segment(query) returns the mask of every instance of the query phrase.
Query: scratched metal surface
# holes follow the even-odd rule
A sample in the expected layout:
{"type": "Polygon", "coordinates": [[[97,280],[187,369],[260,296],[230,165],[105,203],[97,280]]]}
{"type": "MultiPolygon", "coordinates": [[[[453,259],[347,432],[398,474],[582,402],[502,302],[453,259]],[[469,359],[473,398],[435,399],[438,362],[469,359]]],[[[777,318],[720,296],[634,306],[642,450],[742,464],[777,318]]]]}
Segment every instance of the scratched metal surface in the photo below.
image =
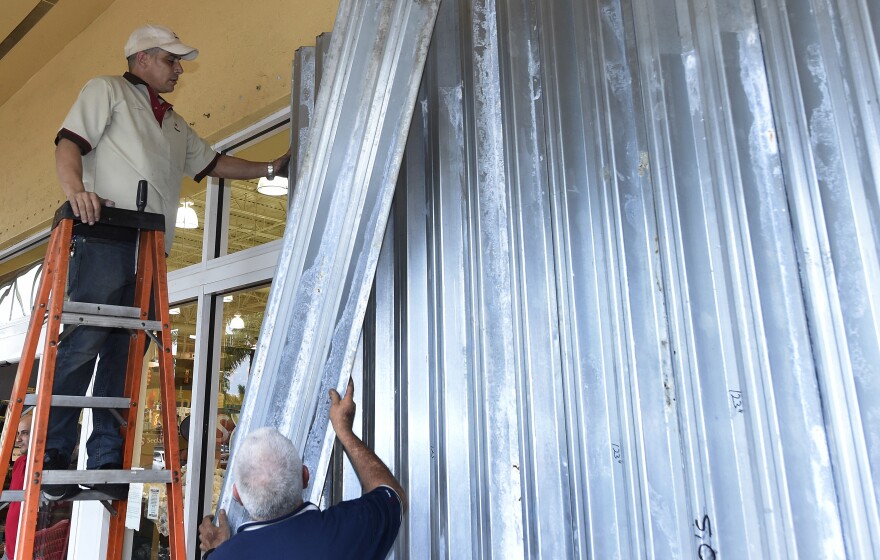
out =
{"type": "MultiPolygon", "coordinates": [[[[293,82],[292,99],[297,108],[293,123],[310,123],[304,152],[296,147],[297,179],[282,248],[272,285],[237,430],[241,436],[260,426],[275,426],[303,450],[303,460],[313,474],[305,498],[318,502],[331,458],[333,435],[329,428],[327,392],[331,386],[343,388],[356,358],[362,320],[368,301],[421,73],[440,0],[341,0],[332,38],[322,36],[314,52],[316,81],[322,87],[307,91],[309,53],[302,51],[296,66],[306,74],[293,82]]],[[[236,461],[234,448],[217,507],[226,509],[233,528],[247,518],[247,513],[232,497],[236,461]]]]}
{"type": "Polygon", "coordinates": [[[410,495],[410,509],[395,548],[396,558],[879,558],[880,546],[877,487],[880,476],[880,275],[878,268],[880,129],[877,3],[865,0],[793,1],[697,0],[443,0],[435,30],[364,327],[365,436],[400,476],[410,495]]]}
{"type": "MultiPolygon", "coordinates": [[[[365,439],[400,477],[411,499],[393,558],[656,558],[879,558],[880,546],[877,483],[880,478],[880,268],[878,264],[880,147],[878,4],[866,0],[790,1],[702,0],[444,0],[439,12],[364,323],[362,344],[353,362],[365,439]]],[[[298,58],[299,127],[311,121],[309,80],[321,75],[329,41],[298,58]]],[[[358,494],[358,482],[341,461],[332,460],[321,504],[358,494]]],[[[280,389],[289,379],[263,383],[278,395],[260,406],[267,415],[284,409],[307,415],[316,403],[280,389]]],[[[309,437],[323,436],[321,422],[309,437]]]]}

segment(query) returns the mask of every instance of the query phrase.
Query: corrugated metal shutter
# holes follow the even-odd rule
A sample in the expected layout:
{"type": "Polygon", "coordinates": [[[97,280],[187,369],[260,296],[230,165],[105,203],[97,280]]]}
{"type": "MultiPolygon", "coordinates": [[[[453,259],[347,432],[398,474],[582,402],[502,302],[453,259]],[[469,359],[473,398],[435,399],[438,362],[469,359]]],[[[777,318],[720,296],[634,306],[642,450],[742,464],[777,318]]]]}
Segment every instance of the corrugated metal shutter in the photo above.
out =
{"type": "Polygon", "coordinates": [[[409,489],[411,508],[395,552],[398,558],[880,558],[877,482],[880,478],[880,219],[879,6],[872,1],[611,0],[443,0],[365,330],[370,439],[409,489]]]}

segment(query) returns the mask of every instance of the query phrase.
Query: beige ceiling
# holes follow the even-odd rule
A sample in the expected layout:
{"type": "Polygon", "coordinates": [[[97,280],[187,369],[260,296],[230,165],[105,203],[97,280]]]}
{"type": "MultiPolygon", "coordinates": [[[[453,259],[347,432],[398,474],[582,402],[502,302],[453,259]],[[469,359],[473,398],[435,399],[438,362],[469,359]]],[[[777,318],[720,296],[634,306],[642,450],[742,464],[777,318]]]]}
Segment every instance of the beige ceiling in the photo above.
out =
{"type": "Polygon", "coordinates": [[[2,0],[0,11],[0,42],[5,41],[27,18],[36,9],[50,7],[45,14],[18,42],[0,61],[0,105],[4,104],[18,89],[111,5],[115,0],[2,0]]]}

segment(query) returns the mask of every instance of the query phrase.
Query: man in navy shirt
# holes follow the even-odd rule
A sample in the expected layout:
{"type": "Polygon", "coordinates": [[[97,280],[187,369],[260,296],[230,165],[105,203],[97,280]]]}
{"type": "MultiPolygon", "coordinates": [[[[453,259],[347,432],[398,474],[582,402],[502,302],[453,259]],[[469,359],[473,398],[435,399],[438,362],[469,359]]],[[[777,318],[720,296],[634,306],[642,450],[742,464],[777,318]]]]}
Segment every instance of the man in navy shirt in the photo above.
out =
{"type": "Polygon", "coordinates": [[[263,560],[286,559],[382,559],[387,555],[396,538],[406,505],[406,497],[403,489],[383,462],[352,432],[355,410],[353,383],[350,379],[344,398],[331,388],[330,421],[362,485],[363,495],[358,499],[342,502],[322,512],[314,504],[302,502],[302,488],[308,484],[309,473],[293,443],[274,428],[263,428],[250,433],[236,450],[234,497],[244,505],[253,521],[243,524],[235,536],[230,536],[230,529],[224,510],[219,511],[217,528],[212,524],[212,516],[205,517],[199,528],[200,550],[209,552],[210,560],[257,558],[263,560]]]}

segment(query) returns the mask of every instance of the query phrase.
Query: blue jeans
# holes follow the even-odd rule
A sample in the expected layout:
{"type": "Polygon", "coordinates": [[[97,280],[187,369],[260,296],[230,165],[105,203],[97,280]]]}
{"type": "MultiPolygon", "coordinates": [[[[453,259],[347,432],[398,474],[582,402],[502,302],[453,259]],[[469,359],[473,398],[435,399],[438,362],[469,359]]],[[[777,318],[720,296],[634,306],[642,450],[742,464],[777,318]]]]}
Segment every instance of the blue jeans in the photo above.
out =
{"type": "MultiPolygon", "coordinates": [[[[58,346],[53,389],[53,394],[81,396],[85,395],[94,372],[95,376],[93,396],[118,397],[123,396],[129,345],[132,336],[127,330],[88,326],[78,326],[58,346]],[[99,356],[97,371],[94,363],[99,356]]],[[[74,253],[70,261],[67,292],[71,301],[126,306],[133,306],[136,280],[136,243],[76,236],[73,241],[74,253]]],[[[107,409],[93,409],[93,429],[86,446],[88,454],[88,468],[93,469],[109,463],[122,463],[122,437],[119,423],[107,409]]],[[[81,409],[52,407],[47,430],[46,449],[56,449],[69,459],[78,439],[78,420],[81,409]]]]}

